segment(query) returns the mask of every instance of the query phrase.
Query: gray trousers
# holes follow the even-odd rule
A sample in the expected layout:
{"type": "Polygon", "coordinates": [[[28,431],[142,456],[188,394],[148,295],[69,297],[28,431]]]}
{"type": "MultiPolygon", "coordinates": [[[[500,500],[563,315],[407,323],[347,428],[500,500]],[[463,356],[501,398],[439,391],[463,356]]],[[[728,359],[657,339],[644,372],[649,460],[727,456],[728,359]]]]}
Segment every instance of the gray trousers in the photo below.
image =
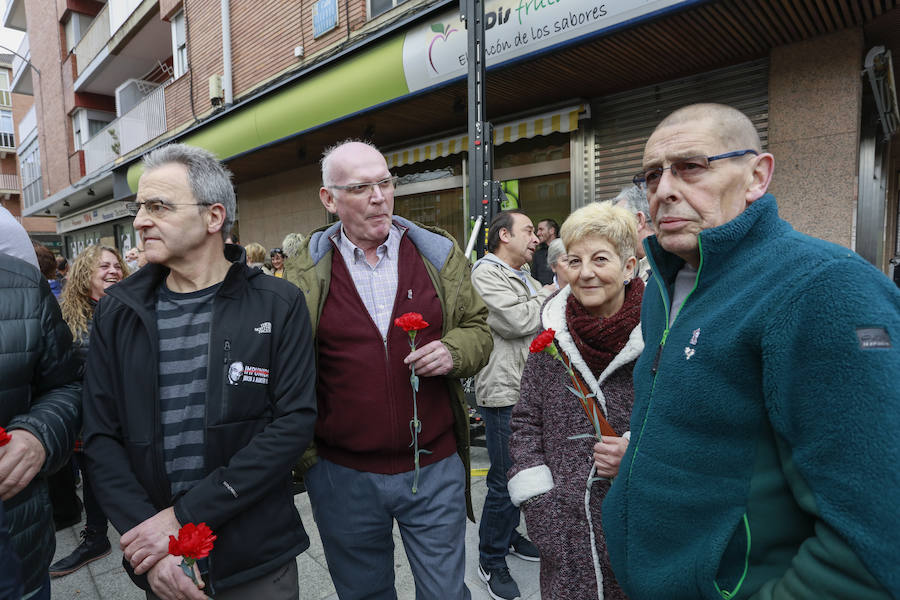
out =
{"type": "Polygon", "coordinates": [[[413,472],[388,475],[356,471],[322,459],[306,473],[304,477],[331,576],[340,600],[393,600],[398,597],[395,588],[393,522],[397,521],[403,543],[415,582],[417,600],[469,600],[470,594],[465,584],[465,534],[466,528],[465,471],[459,456],[454,455],[421,469],[417,493],[412,495],[413,472]]]}
{"type": "MultiPolygon", "coordinates": [[[[217,600],[244,600],[256,598],[262,600],[296,600],[299,596],[298,573],[295,559],[285,565],[268,574],[257,579],[219,592],[213,598],[217,600]]],[[[146,592],[147,600],[161,600],[151,592],[146,592]]]]}

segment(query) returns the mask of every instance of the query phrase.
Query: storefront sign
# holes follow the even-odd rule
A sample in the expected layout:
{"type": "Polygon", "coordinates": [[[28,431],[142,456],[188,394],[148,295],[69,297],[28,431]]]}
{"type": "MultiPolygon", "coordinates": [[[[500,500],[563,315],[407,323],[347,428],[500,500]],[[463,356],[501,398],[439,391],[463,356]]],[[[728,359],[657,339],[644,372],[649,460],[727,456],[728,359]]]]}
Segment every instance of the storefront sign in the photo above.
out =
{"type": "Polygon", "coordinates": [[[125,208],[123,203],[119,201],[113,201],[77,214],[60,219],[57,223],[57,233],[63,233],[72,231],[118,219],[129,217],[131,216],[125,208]]]}
{"type": "MultiPolygon", "coordinates": [[[[690,0],[505,0],[486,0],[485,5],[485,56],[488,67],[586,35],[595,33],[679,4],[689,4],[690,0]]],[[[403,47],[403,65],[410,93],[458,77],[466,76],[467,71],[467,34],[457,12],[448,12],[433,20],[428,21],[407,33],[403,47]]]]}

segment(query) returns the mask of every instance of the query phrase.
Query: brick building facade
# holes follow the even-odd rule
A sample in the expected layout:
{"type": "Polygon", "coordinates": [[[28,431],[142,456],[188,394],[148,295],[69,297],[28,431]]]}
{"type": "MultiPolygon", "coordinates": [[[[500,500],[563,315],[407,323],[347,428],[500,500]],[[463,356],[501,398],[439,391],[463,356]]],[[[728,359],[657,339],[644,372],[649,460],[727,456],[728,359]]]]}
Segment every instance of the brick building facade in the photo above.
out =
{"type": "MultiPolygon", "coordinates": [[[[211,0],[11,0],[3,19],[6,26],[28,31],[31,61],[43,73],[20,85],[32,88],[37,108],[44,179],[41,198],[24,208],[27,215],[51,211],[72,253],[82,244],[102,239],[124,246],[134,243],[133,231],[119,207],[135,190],[141,154],[172,139],[207,147],[227,162],[236,176],[239,238],[273,247],[290,231],[307,232],[329,219],[318,199],[317,161],[325,146],[349,137],[370,139],[382,148],[400,179],[395,211],[448,229],[464,244],[469,222],[465,188],[467,128],[464,25],[458,20],[458,3],[445,0],[325,0],[230,2],[211,0]]],[[[888,274],[899,251],[897,230],[899,153],[892,114],[878,115],[876,95],[897,103],[887,72],[894,70],[889,55],[900,47],[900,9],[893,0],[814,4],[800,0],[651,0],[638,7],[624,0],[596,4],[583,0],[549,3],[486,1],[488,36],[487,116],[495,125],[495,174],[532,216],[561,218],[583,203],[612,197],[629,179],[652,125],[677,105],[704,100],[731,102],[749,113],[778,161],[773,187],[785,215],[799,229],[856,249],[888,274]],[[875,56],[875,66],[866,73],[866,58],[875,56]]]]}

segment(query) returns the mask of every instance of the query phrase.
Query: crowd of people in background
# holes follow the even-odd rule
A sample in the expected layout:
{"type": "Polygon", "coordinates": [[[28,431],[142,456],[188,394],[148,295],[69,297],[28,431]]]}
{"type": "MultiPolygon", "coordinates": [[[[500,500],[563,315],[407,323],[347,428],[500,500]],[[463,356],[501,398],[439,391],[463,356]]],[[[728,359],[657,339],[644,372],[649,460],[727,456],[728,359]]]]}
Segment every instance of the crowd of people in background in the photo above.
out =
{"type": "Polygon", "coordinates": [[[488,223],[486,255],[472,263],[449,233],[393,214],[395,178],[376,146],[347,140],[325,150],[319,200],[337,220],[306,235],[291,232],[274,248],[230,237],[237,203],[229,171],[206,150],[173,143],[148,153],[131,210],[140,243],[122,255],[113,246],[91,245],[71,261],[36,243],[0,208],[0,423],[10,435],[0,445],[0,596],[50,599],[50,582],[110,553],[108,523],[120,533],[125,570],[150,599],[294,599],[302,588],[294,559],[311,545],[293,501],[292,471],[303,478],[332,581],[340,599],[396,597],[393,528],[398,525],[419,599],[466,599],[465,520],[476,521],[471,499],[469,411],[460,381],[473,377],[490,463],[479,527],[478,575],[494,600],[521,598],[507,558],[539,562],[541,598],[617,600],[720,598],[900,598],[894,547],[899,534],[900,395],[893,381],[900,367],[900,293],[890,280],[848,249],[800,234],[778,216],[776,198],[768,192],[775,164],[748,117],[727,105],[687,105],[663,119],[646,143],[641,169],[616,198],[584,205],[561,220],[507,209],[488,223]],[[211,553],[185,568],[167,550],[183,525],[203,522],[218,536],[211,553]],[[51,565],[54,530],[80,522],[83,503],[86,521],[78,547],[51,565]]]}

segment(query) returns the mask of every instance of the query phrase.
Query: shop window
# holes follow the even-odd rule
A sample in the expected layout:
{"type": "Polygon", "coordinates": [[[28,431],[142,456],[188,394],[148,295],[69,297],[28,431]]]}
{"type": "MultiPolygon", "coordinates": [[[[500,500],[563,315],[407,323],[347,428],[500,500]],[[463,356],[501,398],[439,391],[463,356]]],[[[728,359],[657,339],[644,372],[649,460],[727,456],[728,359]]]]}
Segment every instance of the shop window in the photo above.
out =
{"type": "Polygon", "coordinates": [[[495,146],[494,155],[494,164],[496,169],[520,166],[563,159],[570,159],[570,133],[555,133],[547,136],[537,136],[533,138],[520,140],[512,143],[495,146]]]}
{"type": "Polygon", "coordinates": [[[394,207],[394,213],[398,215],[422,224],[441,228],[451,234],[460,244],[464,244],[463,233],[464,214],[463,209],[463,193],[462,188],[452,189],[407,196],[395,196],[394,207]]]}
{"type": "Polygon", "coordinates": [[[536,177],[531,177],[518,180],[518,193],[519,207],[531,218],[535,225],[541,220],[552,218],[561,224],[569,214],[571,206],[570,183],[569,173],[562,173],[536,177]]]}

